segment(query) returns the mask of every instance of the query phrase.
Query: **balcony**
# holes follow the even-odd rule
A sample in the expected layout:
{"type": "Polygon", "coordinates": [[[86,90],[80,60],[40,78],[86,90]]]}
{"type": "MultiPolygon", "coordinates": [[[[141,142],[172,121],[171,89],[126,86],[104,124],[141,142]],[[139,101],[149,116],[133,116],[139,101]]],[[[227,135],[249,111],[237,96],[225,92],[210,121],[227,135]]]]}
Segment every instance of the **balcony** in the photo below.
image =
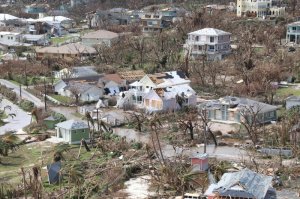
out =
{"type": "Polygon", "coordinates": [[[300,33],[300,30],[291,30],[289,28],[287,32],[290,33],[300,33]]]}

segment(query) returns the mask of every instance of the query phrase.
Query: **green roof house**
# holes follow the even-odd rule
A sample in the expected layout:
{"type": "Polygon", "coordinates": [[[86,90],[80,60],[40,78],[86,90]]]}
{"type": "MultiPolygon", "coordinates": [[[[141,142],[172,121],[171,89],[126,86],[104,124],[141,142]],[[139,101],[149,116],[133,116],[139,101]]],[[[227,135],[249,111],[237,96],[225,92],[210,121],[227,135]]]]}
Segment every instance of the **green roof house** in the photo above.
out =
{"type": "Polygon", "coordinates": [[[57,133],[57,137],[60,138],[61,138],[66,142],[70,144],[79,144],[81,141],[81,139],[89,140],[89,128],[87,124],[82,121],[71,120],[67,120],[67,121],[56,124],[57,133]]]}

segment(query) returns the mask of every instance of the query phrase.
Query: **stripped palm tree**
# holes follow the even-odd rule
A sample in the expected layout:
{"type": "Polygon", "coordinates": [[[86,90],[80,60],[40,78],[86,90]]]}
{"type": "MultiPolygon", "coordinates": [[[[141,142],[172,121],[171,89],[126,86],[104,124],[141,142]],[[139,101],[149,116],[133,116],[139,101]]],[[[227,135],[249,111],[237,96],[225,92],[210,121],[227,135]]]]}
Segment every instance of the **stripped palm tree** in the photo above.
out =
{"type": "Polygon", "coordinates": [[[160,156],[162,160],[163,164],[165,164],[165,162],[163,154],[161,147],[160,141],[158,135],[158,128],[163,126],[162,125],[161,122],[157,115],[154,115],[152,119],[150,121],[150,126],[153,133],[151,134],[152,142],[155,152],[157,153],[155,148],[155,144],[153,134],[154,132],[157,142],[160,153],[160,156]]]}
{"type": "MultiPolygon", "coordinates": [[[[81,198],[81,185],[83,184],[84,180],[83,169],[81,165],[76,163],[70,166],[71,167],[66,167],[66,173],[68,177],[69,191],[69,197],[72,198],[71,195],[71,183],[75,185],[73,189],[74,191],[78,190],[78,193],[76,198],[81,198]]],[[[75,194],[74,194],[75,196],[77,195],[75,194]]]]}
{"type": "Polygon", "coordinates": [[[34,107],[31,112],[31,122],[36,121],[37,124],[39,122],[38,109],[36,107],[34,107]]]}

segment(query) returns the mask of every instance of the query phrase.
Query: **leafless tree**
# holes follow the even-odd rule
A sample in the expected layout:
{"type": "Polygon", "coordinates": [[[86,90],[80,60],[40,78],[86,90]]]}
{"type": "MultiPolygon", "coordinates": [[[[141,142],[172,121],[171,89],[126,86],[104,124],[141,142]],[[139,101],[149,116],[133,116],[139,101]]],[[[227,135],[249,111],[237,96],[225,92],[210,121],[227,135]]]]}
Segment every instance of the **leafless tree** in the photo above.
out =
{"type": "Polygon", "coordinates": [[[251,140],[254,145],[257,145],[260,131],[259,132],[260,125],[264,122],[263,119],[262,113],[261,111],[263,107],[258,103],[255,103],[255,104],[248,106],[246,105],[241,108],[240,112],[241,120],[241,124],[245,129],[247,134],[251,140]]]}

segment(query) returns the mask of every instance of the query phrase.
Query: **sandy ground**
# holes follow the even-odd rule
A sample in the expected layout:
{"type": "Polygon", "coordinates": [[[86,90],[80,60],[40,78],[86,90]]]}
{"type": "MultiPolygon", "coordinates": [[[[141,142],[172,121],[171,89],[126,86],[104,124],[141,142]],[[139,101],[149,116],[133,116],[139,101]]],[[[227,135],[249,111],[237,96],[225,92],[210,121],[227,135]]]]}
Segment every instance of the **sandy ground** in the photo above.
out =
{"type": "Polygon", "coordinates": [[[126,188],[120,191],[126,193],[128,196],[125,198],[132,199],[146,199],[150,196],[155,194],[149,190],[150,185],[149,184],[150,176],[146,175],[147,176],[142,176],[135,178],[133,178],[126,182],[125,183],[126,188]]]}

